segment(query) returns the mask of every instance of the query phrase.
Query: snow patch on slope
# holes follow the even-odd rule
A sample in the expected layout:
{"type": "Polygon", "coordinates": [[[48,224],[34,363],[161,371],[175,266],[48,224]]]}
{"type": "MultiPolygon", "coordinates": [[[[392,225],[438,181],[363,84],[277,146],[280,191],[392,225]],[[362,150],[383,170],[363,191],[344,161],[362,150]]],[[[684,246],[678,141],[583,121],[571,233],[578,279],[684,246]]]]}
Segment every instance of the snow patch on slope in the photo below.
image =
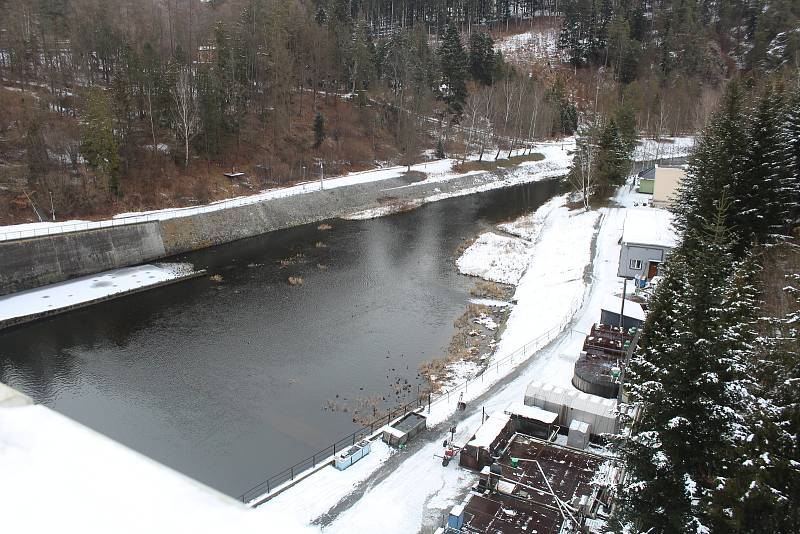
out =
{"type": "Polygon", "coordinates": [[[469,246],[456,262],[457,267],[461,273],[482,278],[490,281],[514,285],[518,283],[527,266],[531,246],[521,239],[501,236],[491,232],[481,234],[473,244],[469,246]]]}

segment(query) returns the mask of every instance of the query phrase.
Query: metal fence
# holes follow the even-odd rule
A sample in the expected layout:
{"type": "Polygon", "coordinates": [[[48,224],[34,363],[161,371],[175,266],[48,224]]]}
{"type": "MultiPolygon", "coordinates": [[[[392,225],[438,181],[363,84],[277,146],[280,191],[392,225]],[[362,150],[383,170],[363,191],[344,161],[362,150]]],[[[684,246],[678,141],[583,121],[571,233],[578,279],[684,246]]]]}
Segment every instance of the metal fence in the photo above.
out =
{"type": "Polygon", "coordinates": [[[363,439],[373,437],[379,429],[410,411],[426,407],[431,408],[444,402],[457,401],[460,393],[468,393],[470,385],[481,383],[494,372],[497,377],[506,367],[521,363],[555,339],[573,319],[575,314],[583,302],[583,297],[574,301],[565,317],[559,324],[500,359],[485,367],[479,374],[437,394],[418,399],[394,408],[389,414],[380,418],[326,447],[309,457],[294,464],[250,489],[238,497],[242,502],[256,506],[266,501],[275,490],[287,483],[304,478],[312,473],[317,466],[330,464],[337,453],[363,439]]]}

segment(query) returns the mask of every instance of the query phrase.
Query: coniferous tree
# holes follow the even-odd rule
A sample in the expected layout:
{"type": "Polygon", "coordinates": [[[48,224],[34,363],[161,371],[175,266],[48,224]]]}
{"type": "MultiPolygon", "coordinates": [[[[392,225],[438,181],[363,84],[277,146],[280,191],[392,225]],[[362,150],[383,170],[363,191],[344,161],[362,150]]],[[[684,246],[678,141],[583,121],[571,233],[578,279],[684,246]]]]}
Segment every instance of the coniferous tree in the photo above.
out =
{"type": "Polygon", "coordinates": [[[732,175],[731,193],[732,203],[731,222],[738,236],[737,250],[744,251],[752,242],[763,243],[772,240],[774,236],[785,229],[790,215],[792,196],[784,176],[786,172],[782,151],[781,117],[783,105],[778,94],[770,88],[756,103],[747,121],[745,147],[742,164],[732,175]]]}
{"type": "Polygon", "coordinates": [[[42,131],[41,121],[38,115],[34,115],[28,125],[25,135],[25,149],[26,161],[28,169],[28,182],[32,185],[38,180],[45,176],[51,165],[44,138],[42,131]]]}
{"type": "Polygon", "coordinates": [[[631,380],[630,395],[644,410],[635,431],[630,437],[617,438],[629,472],[628,481],[621,491],[621,521],[642,531],[665,533],[707,531],[716,519],[711,512],[720,477],[726,477],[734,464],[735,452],[750,434],[745,416],[750,398],[746,385],[751,370],[744,361],[743,355],[748,346],[744,332],[753,313],[752,301],[739,302],[745,287],[739,280],[751,274],[753,270],[734,268],[734,275],[728,278],[732,263],[732,239],[724,224],[727,203],[721,198],[713,223],[681,243],[667,262],[665,279],[658,289],[645,327],[641,350],[631,362],[629,369],[631,380]],[[742,306],[748,307],[750,317],[742,318],[742,306]]]}
{"type": "Polygon", "coordinates": [[[100,89],[91,89],[86,99],[87,105],[85,112],[85,123],[82,134],[81,151],[90,166],[101,174],[107,179],[110,190],[115,194],[120,194],[119,182],[120,162],[118,151],[119,146],[114,133],[114,125],[111,101],[107,94],[100,89]]]}
{"type": "Polygon", "coordinates": [[[325,127],[325,120],[323,115],[318,112],[315,116],[313,127],[314,135],[314,142],[313,146],[316,150],[321,146],[326,136],[325,127]]]}
{"type": "Polygon", "coordinates": [[[446,156],[444,146],[442,139],[438,139],[435,151],[435,157],[438,159],[444,159],[446,156]]]}
{"type": "Polygon", "coordinates": [[[800,215],[800,86],[788,97],[781,129],[781,139],[783,178],[783,186],[786,191],[787,201],[790,207],[789,218],[791,223],[796,223],[800,215]]]}
{"type": "Polygon", "coordinates": [[[748,252],[747,258],[736,265],[725,300],[721,306],[724,328],[718,342],[723,350],[723,362],[729,366],[742,370],[739,374],[740,380],[726,382],[726,389],[740,395],[744,401],[735,415],[740,419],[731,430],[738,438],[730,445],[726,471],[719,476],[709,508],[713,530],[723,532],[794,532],[798,523],[797,519],[786,521],[786,499],[792,493],[796,496],[800,487],[800,470],[795,470],[794,484],[789,483],[792,477],[787,471],[790,456],[783,456],[793,448],[795,457],[799,453],[796,446],[790,444],[789,451],[780,450],[787,444],[785,430],[780,428],[780,408],[775,404],[776,392],[767,384],[784,382],[786,375],[782,376],[780,365],[775,364],[783,359],[774,355],[777,345],[759,333],[758,316],[761,306],[761,288],[757,286],[760,269],[752,252],[748,252]],[[795,528],[784,528],[793,521],[795,528]]]}
{"type": "Polygon", "coordinates": [[[615,120],[611,118],[603,127],[598,140],[598,147],[595,165],[596,165],[595,178],[597,194],[605,194],[609,192],[616,186],[624,184],[630,169],[630,161],[628,148],[626,143],[621,136],[615,120]]]}
{"type": "Polygon", "coordinates": [[[719,110],[715,113],[696,145],[689,161],[689,166],[673,209],[676,216],[675,227],[690,239],[711,222],[718,209],[717,203],[723,191],[729,189],[733,175],[742,168],[746,144],[744,116],[744,96],[738,83],[734,81],[728,87],[719,110]]]}
{"type": "Polygon", "coordinates": [[[757,243],[772,240],[774,232],[785,233],[790,220],[781,228],[791,194],[781,195],[781,187],[796,178],[792,165],[791,105],[783,106],[775,93],[768,91],[748,110],[738,86],[734,84],[697,145],[676,211],[683,233],[682,241],[665,264],[665,277],[652,300],[639,352],[629,365],[630,396],[644,411],[630,434],[615,438],[630,475],[620,490],[618,526],[649,532],[796,532],[800,524],[800,446],[796,437],[800,431],[800,359],[797,254],[794,244],[762,247],[757,243]],[[772,282],[772,317],[762,301],[763,285],[775,275],[759,265],[764,258],[788,274],[788,283],[780,279],[772,282]],[[776,251],[784,251],[786,258],[776,259],[776,251]]]}
{"type": "Polygon", "coordinates": [[[452,20],[448,25],[439,54],[439,61],[442,80],[442,89],[443,99],[447,104],[448,110],[453,116],[456,122],[460,120],[467,97],[466,79],[467,75],[467,59],[458,30],[452,20]]]}
{"type": "Polygon", "coordinates": [[[469,62],[470,74],[475,80],[487,85],[491,85],[494,80],[495,62],[494,43],[492,39],[487,33],[475,32],[470,36],[469,43],[469,62]]]}

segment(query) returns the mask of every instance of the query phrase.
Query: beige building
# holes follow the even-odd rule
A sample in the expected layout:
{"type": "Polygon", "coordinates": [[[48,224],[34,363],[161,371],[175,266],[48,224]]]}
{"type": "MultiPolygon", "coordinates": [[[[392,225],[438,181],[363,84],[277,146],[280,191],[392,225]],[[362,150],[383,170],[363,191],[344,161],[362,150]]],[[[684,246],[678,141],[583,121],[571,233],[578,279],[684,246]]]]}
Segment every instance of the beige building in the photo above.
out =
{"type": "Polygon", "coordinates": [[[678,190],[686,172],[684,167],[664,167],[656,165],[654,169],[654,175],[653,198],[652,203],[654,207],[659,208],[670,207],[675,200],[678,190]]]}

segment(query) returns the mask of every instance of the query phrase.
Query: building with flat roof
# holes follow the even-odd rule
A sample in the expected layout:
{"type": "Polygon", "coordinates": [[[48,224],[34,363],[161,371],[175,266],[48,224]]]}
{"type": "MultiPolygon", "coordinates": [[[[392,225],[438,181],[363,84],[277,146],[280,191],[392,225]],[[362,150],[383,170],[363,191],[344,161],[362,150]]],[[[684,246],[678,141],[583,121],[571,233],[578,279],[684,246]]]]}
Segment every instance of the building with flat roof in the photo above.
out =
{"type": "Polygon", "coordinates": [[[640,176],[639,192],[653,195],[652,203],[655,207],[662,208],[671,206],[676,200],[679,189],[686,173],[686,166],[661,166],[656,164],[653,168],[643,171],[640,176]]]}
{"type": "Polygon", "coordinates": [[[659,265],[664,262],[669,253],[678,243],[678,236],[674,228],[674,219],[672,214],[665,210],[654,208],[632,208],[626,210],[626,217],[622,234],[618,276],[629,279],[640,279],[649,280],[658,274],[659,265]]]}

